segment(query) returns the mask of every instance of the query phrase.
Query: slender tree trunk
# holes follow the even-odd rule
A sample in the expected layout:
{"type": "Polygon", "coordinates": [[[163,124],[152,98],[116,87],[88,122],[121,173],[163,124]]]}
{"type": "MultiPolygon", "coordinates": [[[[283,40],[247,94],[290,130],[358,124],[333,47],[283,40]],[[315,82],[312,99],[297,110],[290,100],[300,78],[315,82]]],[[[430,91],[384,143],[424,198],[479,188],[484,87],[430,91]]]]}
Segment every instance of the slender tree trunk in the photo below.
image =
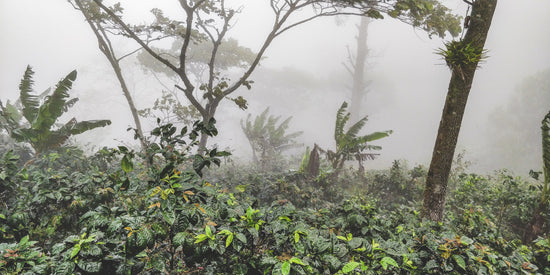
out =
{"type": "MultiPolygon", "coordinates": [[[[95,22],[90,13],[92,13],[84,7],[83,2],[79,0],[75,0],[75,3],[94,33],[98,41],[98,47],[108,60],[111,65],[120,84],[123,94],[125,97],[131,112],[136,129],[136,133],[140,143],[143,153],[147,155],[147,143],[143,133],[141,122],[134,102],[123,75],[119,60],[129,55],[124,56],[120,59],[116,57],[114,50],[111,45],[111,42],[101,24],[95,22]]],[[[88,2],[88,4],[92,4],[94,2],[88,2]]],[[[146,162],[146,167],[148,164],[148,159],[146,162]]]]}
{"type": "MultiPolygon", "coordinates": [[[[479,61],[458,66],[451,67],[452,74],[435,144],[432,158],[426,181],[423,203],[422,216],[435,221],[442,221],[444,212],[447,184],[450,171],[464,112],[478,62],[479,61]]],[[[471,17],[468,29],[464,38],[460,43],[467,45],[476,49],[483,49],[488,33],[496,6],[498,0],[473,0],[471,17]]]]}
{"type": "Polygon", "coordinates": [[[365,80],[365,67],[366,61],[369,51],[367,44],[368,28],[370,21],[369,17],[363,16],[358,27],[358,34],[356,38],[357,42],[357,48],[356,55],[353,62],[353,56],[349,56],[352,69],[348,68],[351,74],[353,79],[352,94],[350,106],[350,112],[351,116],[350,119],[351,123],[355,123],[365,115],[361,115],[361,104],[365,95],[367,92],[367,84],[365,80]]]}

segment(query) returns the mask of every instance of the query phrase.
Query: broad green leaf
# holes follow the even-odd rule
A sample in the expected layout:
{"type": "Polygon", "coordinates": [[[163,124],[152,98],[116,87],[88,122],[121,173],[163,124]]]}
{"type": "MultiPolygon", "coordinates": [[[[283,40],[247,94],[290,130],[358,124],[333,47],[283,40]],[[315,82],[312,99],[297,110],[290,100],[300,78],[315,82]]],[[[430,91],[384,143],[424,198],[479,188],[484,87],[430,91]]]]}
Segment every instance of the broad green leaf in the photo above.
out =
{"type": "Polygon", "coordinates": [[[231,234],[227,236],[226,243],[226,247],[230,247],[229,246],[232,242],[234,236],[235,235],[231,234]]]}
{"type": "Polygon", "coordinates": [[[77,244],[75,244],[71,253],[70,258],[71,259],[75,257],[79,252],[81,248],[81,246],[78,242],[77,244]]]}
{"type": "Polygon", "coordinates": [[[35,95],[33,95],[33,89],[32,87],[34,83],[32,77],[34,74],[34,72],[30,66],[28,66],[21,81],[19,86],[20,92],[20,99],[23,106],[22,113],[24,117],[25,117],[27,121],[32,123],[37,115],[38,111],[39,103],[39,98],[35,95]]]}
{"type": "Polygon", "coordinates": [[[210,226],[206,225],[205,227],[205,231],[206,235],[210,238],[212,238],[212,232],[210,226]]]}
{"type": "Polygon", "coordinates": [[[291,263],[302,265],[307,265],[303,263],[299,258],[293,257],[288,261],[291,263]]]}
{"type": "Polygon", "coordinates": [[[283,275],[288,275],[290,273],[291,265],[288,261],[286,261],[282,264],[281,269],[281,271],[283,275]]]}
{"type": "Polygon", "coordinates": [[[459,266],[463,269],[465,270],[466,268],[466,264],[462,256],[454,254],[452,256],[453,260],[454,259],[458,266],[459,266]]]}
{"type": "Polygon", "coordinates": [[[380,264],[381,264],[384,270],[387,270],[388,265],[393,265],[391,266],[399,267],[397,263],[393,258],[389,257],[385,257],[380,260],[380,264]]]}
{"type": "Polygon", "coordinates": [[[204,234],[200,234],[196,236],[195,239],[196,239],[194,243],[196,244],[202,242],[207,239],[208,239],[208,236],[204,234]]]}
{"type": "Polygon", "coordinates": [[[469,245],[475,242],[470,238],[466,236],[462,236],[461,235],[460,240],[463,245],[469,245]]]}
{"type": "Polygon", "coordinates": [[[185,242],[186,233],[184,232],[178,232],[173,238],[173,243],[176,247],[184,244],[185,242]]]}
{"type": "Polygon", "coordinates": [[[168,210],[163,210],[162,213],[162,215],[165,220],[168,224],[173,225],[176,218],[174,211],[168,210]]]}
{"type": "Polygon", "coordinates": [[[23,246],[28,242],[29,238],[29,236],[27,235],[23,237],[20,241],[19,246],[23,246]]]}
{"type": "Polygon", "coordinates": [[[128,155],[124,155],[124,156],[121,161],[121,168],[127,173],[131,172],[133,169],[133,164],[131,160],[128,155]]]}
{"type": "Polygon", "coordinates": [[[241,233],[236,233],[235,235],[239,241],[241,241],[243,243],[247,243],[247,240],[245,235],[241,233]]]}
{"type": "Polygon", "coordinates": [[[337,239],[339,239],[347,242],[348,241],[346,237],[342,236],[337,236],[337,239]]]}
{"type": "Polygon", "coordinates": [[[357,268],[360,264],[359,262],[349,262],[342,268],[342,272],[345,274],[352,272],[353,270],[357,268]]]}

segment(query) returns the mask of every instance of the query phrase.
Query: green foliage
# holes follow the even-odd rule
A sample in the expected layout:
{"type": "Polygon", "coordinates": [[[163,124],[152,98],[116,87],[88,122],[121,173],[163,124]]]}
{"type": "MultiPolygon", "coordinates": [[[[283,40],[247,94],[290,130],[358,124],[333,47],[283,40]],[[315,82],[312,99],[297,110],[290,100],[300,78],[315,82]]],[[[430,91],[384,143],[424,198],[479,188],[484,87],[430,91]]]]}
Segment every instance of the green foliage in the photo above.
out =
{"type": "Polygon", "coordinates": [[[186,126],[192,126],[194,122],[200,118],[200,114],[194,106],[190,105],[183,105],[176,93],[163,90],[161,98],[156,99],[152,107],[143,109],[138,111],[139,115],[148,118],[161,118],[162,124],[175,123],[180,123],[186,126]]]}
{"type": "Polygon", "coordinates": [[[6,154],[1,167],[4,183],[19,193],[4,200],[0,210],[0,272],[8,274],[266,274],[510,274],[526,273],[541,274],[548,272],[550,245],[547,237],[539,237],[535,242],[521,245],[517,238],[516,225],[521,223],[535,204],[537,192],[522,180],[503,173],[490,177],[462,174],[450,191],[446,223],[423,222],[415,205],[426,170],[419,166],[409,170],[403,162],[396,161],[390,170],[359,175],[351,172],[340,178],[322,177],[311,180],[296,172],[283,174],[248,172],[241,167],[230,167],[214,179],[212,171],[200,177],[201,170],[211,164],[218,164],[227,153],[208,149],[198,156],[192,153],[200,133],[215,134],[214,120],[207,124],[197,122],[191,130],[178,130],[174,125],[159,125],[154,129],[148,158],[123,146],[111,149],[103,148],[91,157],[84,156],[80,150],[68,148],[47,154],[24,167],[19,165],[14,153],[6,154]],[[146,169],[143,161],[150,162],[146,169]]]}
{"type": "Polygon", "coordinates": [[[334,151],[328,150],[326,154],[336,174],[338,174],[342,169],[345,161],[349,160],[356,159],[362,168],[362,162],[368,159],[374,159],[376,155],[371,153],[364,153],[364,151],[371,150],[381,150],[381,147],[366,143],[373,141],[389,136],[392,132],[391,130],[380,132],[376,132],[362,136],[358,136],[359,132],[364,126],[368,117],[364,117],[352,125],[345,131],[345,127],[350,118],[350,113],[346,111],[348,104],[344,101],[337,113],[336,117],[334,137],[336,142],[336,150],[334,151]]]}
{"type": "Polygon", "coordinates": [[[266,108],[261,114],[255,117],[254,121],[251,120],[251,113],[247,117],[246,122],[241,121],[241,127],[252,148],[254,161],[261,164],[262,169],[268,168],[273,168],[282,157],[281,153],[286,150],[300,146],[294,139],[302,134],[302,132],[287,133],[292,116],[277,124],[282,116],[276,117],[272,115],[269,115],[269,108],[266,108]]]}
{"type": "Polygon", "coordinates": [[[473,47],[470,43],[466,44],[462,41],[452,41],[445,43],[446,49],[439,49],[435,52],[444,58],[448,67],[453,71],[457,72],[464,79],[463,71],[466,66],[476,65],[486,57],[486,50],[481,48],[477,48],[473,47]]]}
{"type": "Polygon", "coordinates": [[[51,95],[47,96],[44,101],[40,104],[39,97],[33,94],[33,81],[32,77],[34,73],[29,65],[28,66],[19,87],[20,91],[20,101],[22,105],[21,111],[15,109],[9,105],[6,107],[2,106],[2,111],[0,114],[7,123],[3,126],[9,128],[10,135],[18,141],[29,143],[37,154],[59,147],[67,141],[70,136],[79,134],[95,128],[110,125],[110,120],[98,120],[77,122],[75,118],[70,119],[69,121],[54,131],[52,128],[60,116],[76,103],[77,99],[69,99],[68,91],[71,89],[73,82],[76,78],[77,73],[74,70],[58,83],[51,95]],[[20,123],[17,119],[20,115],[27,120],[28,125],[20,123]],[[20,114],[15,113],[17,110],[20,114]]]}
{"type": "Polygon", "coordinates": [[[0,255],[2,256],[0,260],[0,272],[3,274],[45,274],[48,269],[50,264],[45,254],[41,251],[40,247],[35,246],[38,241],[29,241],[29,237],[28,235],[21,238],[21,240],[17,243],[13,243],[9,244],[5,243],[0,243],[0,255]]]}

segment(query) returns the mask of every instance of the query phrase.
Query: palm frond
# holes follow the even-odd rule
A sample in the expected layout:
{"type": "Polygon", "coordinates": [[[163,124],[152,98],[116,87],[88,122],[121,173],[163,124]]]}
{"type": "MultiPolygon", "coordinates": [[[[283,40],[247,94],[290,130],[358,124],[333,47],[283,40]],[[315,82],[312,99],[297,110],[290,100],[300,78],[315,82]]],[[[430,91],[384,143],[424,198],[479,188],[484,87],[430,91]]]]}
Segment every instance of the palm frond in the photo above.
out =
{"type": "Polygon", "coordinates": [[[0,99],[0,126],[8,131],[10,134],[12,130],[18,128],[19,126],[19,122],[21,118],[21,115],[17,108],[14,105],[10,104],[9,99],[6,103],[5,107],[0,99]]]}
{"type": "Polygon", "coordinates": [[[335,127],[335,131],[334,136],[337,143],[341,140],[343,135],[344,135],[344,127],[350,117],[350,113],[346,111],[348,105],[347,102],[343,102],[341,106],[337,112],[335,127]]]}
{"type": "Polygon", "coordinates": [[[63,107],[63,111],[64,113],[68,111],[68,109],[75,105],[79,100],[79,98],[73,98],[66,101],[66,102],[64,106],[63,107]]]}
{"type": "Polygon", "coordinates": [[[381,139],[387,137],[394,132],[392,130],[388,130],[386,131],[380,132],[376,132],[360,137],[360,139],[366,141],[364,142],[369,142],[381,139]]]}
{"type": "Polygon", "coordinates": [[[71,89],[73,81],[76,79],[77,74],[76,70],[71,71],[65,78],[59,81],[54,91],[51,96],[46,97],[45,101],[40,107],[38,111],[38,115],[32,123],[32,128],[37,129],[48,129],[52,127],[55,122],[63,113],[64,107],[68,97],[69,97],[68,91],[71,89]]]}
{"type": "Polygon", "coordinates": [[[30,66],[28,66],[21,81],[19,86],[21,103],[23,107],[22,112],[23,115],[29,123],[32,123],[37,115],[38,108],[39,104],[39,98],[35,95],[33,95],[33,87],[34,82],[32,78],[34,72],[30,66]]]}
{"type": "Polygon", "coordinates": [[[349,138],[356,138],[359,131],[363,128],[367,121],[367,117],[365,116],[354,124],[349,128],[345,135],[349,138]]]}
{"type": "Polygon", "coordinates": [[[13,137],[16,141],[21,142],[28,142],[32,144],[33,139],[36,135],[37,137],[36,130],[32,129],[24,128],[16,128],[18,129],[14,129],[11,133],[11,137],[13,137]]]}
{"type": "Polygon", "coordinates": [[[91,130],[99,127],[103,127],[107,126],[111,124],[111,120],[91,120],[87,121],[77,122],[70,131],[71,134],[74,135],[80,134],[89,130],[91,130]]]}

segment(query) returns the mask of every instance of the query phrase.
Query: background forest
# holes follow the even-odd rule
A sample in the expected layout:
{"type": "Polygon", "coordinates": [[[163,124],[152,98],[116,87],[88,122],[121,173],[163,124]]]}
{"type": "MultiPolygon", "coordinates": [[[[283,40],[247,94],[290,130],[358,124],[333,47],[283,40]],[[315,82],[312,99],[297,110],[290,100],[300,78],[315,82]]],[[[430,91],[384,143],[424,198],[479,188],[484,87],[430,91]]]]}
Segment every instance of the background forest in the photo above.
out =
{"type": "Polygon", "coordinates": [[[283,1],[156,1],[150,3],[126,1],[73,0],[56,2],[8,1],[0,2],[0,28],[7,34],[0,68],[0,274],[519,274],[550,274],[550,71],[547,66],[550,38],[539,31],[550,24],[546,14],[550,5],[532,0],[521,6],[490,0],[460,1],[410,0],[386,1],[303,0],[283,1]],[[469,102],[459,122],[460,138],[448,151],[449,170],[441,172],[436,139],[451,135],[436,127],[443,108],[443,121],[455,94],[470,94],[469,102]],[[454,91],[457,82],[474,81],[465,91],[454,91]],[[529,10],[530,19],[511,17],[521,9],[529,10]],[[432,203],[441,193],[444,201],[436,206],[432,203]]]}

